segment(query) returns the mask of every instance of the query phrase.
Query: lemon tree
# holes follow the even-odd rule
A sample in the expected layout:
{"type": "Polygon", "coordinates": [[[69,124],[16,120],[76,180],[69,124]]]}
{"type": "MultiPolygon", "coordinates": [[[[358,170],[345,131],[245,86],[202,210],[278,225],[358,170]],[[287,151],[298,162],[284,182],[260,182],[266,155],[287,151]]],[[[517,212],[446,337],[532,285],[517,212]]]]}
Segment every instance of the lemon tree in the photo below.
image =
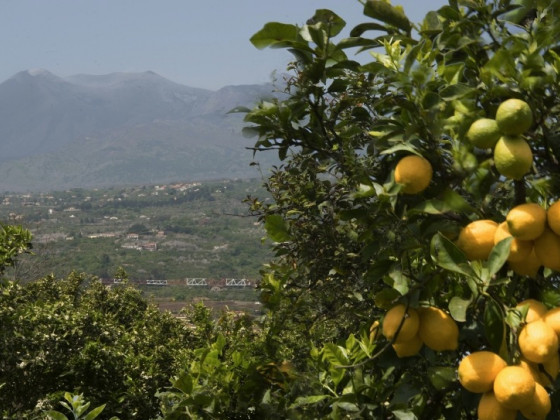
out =
{"type": "MultiPolygon", "coordinates": [[[[283,356],[291,358],[310,383],[291,403],[291,415],[339,418],[474,418],[478,409],[484,418],[492,418],[493,407],[499,406],[506,418],[513,418],[532,403],[539,407],[533,376],[525,375],[518,385],[507,379],[507,369],[495,391],[492,381],[501,369],[528,363],[538,372],[555,362],[556,336],[541,317],[559,305],[560,255],[556,203],[560,197],[558,164],[560,155],[559,87],[560,59],[555,35],[560,29],[560,6],[556,2],[492,0],[450,0],[448,5],[427,14],[420,23],[412,23],[397,2],[370,0],[362,1],[365,19],[344,37],[345,20],[333,11],[319,10],[304,26],[270,22],[250,39],[257,48],[287,48],[295,58],[279,82],[287,96],[266,100],[246,112],[246,134],[257,136],[254,152],[276,151],[281,162],[264,181],[273,202],[250,197],[251,209],[263,219],[277,256],[264,270],[260,290],[268,311],[269,338],[283,356]],[[461,384],[467,356],[489,355],[480,374],[493,377],[474,392],[461,384]],[[510,403],[506,385],[525,390],[523,407],[510,403]],[[493,359],[502,363],[493,371],[493,359]]],[[[553,413],[558,413],[559,398],[554,378],[545,387],[553,413]]]]}

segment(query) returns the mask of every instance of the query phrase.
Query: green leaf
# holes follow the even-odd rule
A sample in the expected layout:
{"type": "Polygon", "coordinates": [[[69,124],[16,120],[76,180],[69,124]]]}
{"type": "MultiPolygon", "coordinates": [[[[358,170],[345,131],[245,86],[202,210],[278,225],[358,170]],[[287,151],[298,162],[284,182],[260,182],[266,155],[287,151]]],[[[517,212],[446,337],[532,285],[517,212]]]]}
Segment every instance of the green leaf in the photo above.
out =
{"type": "Polygon", "coordinates": [[[471,277],[475,277],[475,274],[469,265],[466,257],[462,251],[448,239],[440,233],[437,233],[432,239],[430,247],[432,258],[437,265],[447,270],[466,275],[471,277]]]}
{"type": "Polygon", "coordinates": [[[271,240],[275,242],[285,242],[290,240],[290,236],[288,230],[287,224],[281,216],[277,214],[266,215],[264,226],[267,233],[271,240]]]}
{"type": "Polygon", "coordinates": [[[406,295],[409,290],[409,278],[400,271],[396,270],[391,272],[388,276],[384,278],[384,282],[396,290],[402,295],[406,295]]]}
{"type": "Polygon", "coordinates": [[[397,410],[392,411],[392,412],[394,416],[397,420],[418,420],[417,416],[411,411],[397,410]]]}
{"type": "Polygon", "coordinates": [[[48,419],[57,420],[68,420],[68,418],[63,414],[57,411],[51,410],[44,413],[47,415],[48,419]]]}
{"type": "Polygon", "coordinates": [[[450,189],[448,189],[437,198],[423,201],[408,212],[409,215],[418,213],[437,214],[442,214],[451,212],[462,213],[467,213],[474,212],[473,207],[458,193],[450,189]]]}
{"type": "Polygon", "coordinates": [[[437,12],[433,11],[429,11],[426,15],[422,23],[421,28],[421,32],[426,33],[432,34],[442,32],[443,26],[438,16],[437,12]]]}
{"type": "Polygon", "coordinates": [[[92,420],[98,417],[104,409],[106,405],[105,404],[100,406],[99,406],[92,410],[85,416],[83,420],[92,420]]]}
{"type": "Polygon", "coordinates": [[[233,113],[247,113],[251,112],[251,109],[247,107],[243,106],[238,106],[233,108],[227,112],[228,114],[233,113]]]}
{"type": "Polygon", "coordinates": [[[374,298],[374,302],[377,307],[384,309],[388,309],[393,306],[396,301],[402,296],[398,291],[393,288],[386,288],[375,294],[374,298]]]}
{"type": "Polygon", "coordinates": [[[524,321],[526,317],[529,307],[528,303],[527,305],[523,305],[518,308],[509,308],[506,314],[505,322],[513,329],[519,328],[524,321]]]}
{"type": "Polygon", "coordinates": [[[367,198],[376,195],[376,191],[372,185],[366,184],[361,183],[360,185],[359,183],[358,189],[353,195],[354,198],[367,198]]]}
{"type": "Polygon", "coordinates": [[[390,154],[401,151],[405,151],[408,152],[421,156],[421,155],[414,147],[407,143],[400,143],[396,145],[382,151],[382,152],[379,153],[383,155],[388,154],[390,154]]]}
{"type": "Polygon", "coordinates": [[[448,387],[453,384],[456,380],[456,367],[442,366],[440,367],[430,367],[428,370],[428,376],[433,386],[438,390],[442,390],[448,387]]]}
{"type": "Polygon", "coordinates": [[[310,21],[314,25],[318,23],[322,26],[328,27],[328,34],[330,38],[334,37],[340,33],[347,23],[339,16],[330,10],[326,9],[318,9],[313,16],[310,21]]]}
{"type": "Polygon", "coordinates": [[[327,360],[332,364],[336,366],[347,365],[349,364],[349,360],[346,351],[344,348],[333,343],[328,343],[324,346],[323,353],[323,357],[327,360]]]}
{"type": "Polygon", "coordinates": [[[290,407],[291,409],[296,408],[303,406],[316,404],[317,403],[327,398],[329,396],[327,395],[313,395],[311,396],[297,397],[295,401],[290,407]]]}
{"type": "Polygon", "coordinates": [[[335,405],[345,411],[350,412],[356,412],[360,411],[360,407],[359,407],[354,403],[347,402],[343,401],[336,401],[335,405]]]}
{"type": "Polygon", "coordinates": [[[172,382],[173,387],[174,387],[178,389],[185,394],[191,394],[191,393],[193,389],[193,380],[191,376],[187,373],[183,373],[182,375],[178,377],[175,381],[172,382]]]}
{"type": "Polygon", "coordinates": [[[489,300],[485,306],[484,317],[484,333],[491,347],[496,353],[500,353],[505,337],[505,324],[502,310],[495,301],[489,300]]]}
{"type": "Polygon", "coordinates": [[[257,48],[262,49],[273,46],[285,46],[286,42],[293,43],[300,41],[299,33],[299,29],[297,26],[290,24],[286,24],[275,22],[269,22],[264,25],[264,27],[250,38],[250,42],[257,48]]]}
{"type": "Polygon", "coordinates": [[[387,27],[383,25],[373,22],[369,22],[367,23],[362,23],[357,25],[351,30],[350,35],[352,37],[357,37],[361,36],[364,32],[371,30],[387,32],[387,27]]]}
{"type": "Polygon", "coordinates": [[[450,300],[448,307],[451,315],[456,321],[461,322],[466,322],[466,314],[469,306],[472,302],[472,299],[465,299],[455,296],[450,300]]]}
{"type": "Polygon", "coordinates": [[[489,278],[498,272],[506,262],[510,252],[510,248],[513,237],[509,237],[504,239],[494,246],[490,254],[487,262],[488,274],[489,278]]]}
{"type": "Polygon", "coordinates": [[[458,84],[449,85],[442,89],[439,93],[441,97],[445,100],[449,101],[461,98],[465,96],[476,92],[476,89],[464,84],[456,83],[458,84]]]}
{"type": "Polygon", "coordinates": [[[365,3],[364,10],[364,15],[384,22],[403,30],[408,33],[412,30],[412,25],[401,7],[395,7],[383,0],[369,0],[365,3]]]}

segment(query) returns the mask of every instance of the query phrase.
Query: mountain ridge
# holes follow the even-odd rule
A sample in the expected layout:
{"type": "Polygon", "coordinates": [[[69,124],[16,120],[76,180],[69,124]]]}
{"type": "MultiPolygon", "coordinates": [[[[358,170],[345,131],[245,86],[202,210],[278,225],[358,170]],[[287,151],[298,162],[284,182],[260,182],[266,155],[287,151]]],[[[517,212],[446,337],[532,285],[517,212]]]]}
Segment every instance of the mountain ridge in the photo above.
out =
{"type": "Polygon", "coordinates": [[[257,175],[251,166],[252,152],[246,149],[254,143],[241,135],[242,115],[226,113],[236,106],[253,106],[259,99],[274,95],[272,84],[226,86],[215,91],[183,85],[169,80],[151,71],[139,73],[112,73],[105,75],[92,75],[82,74],[65,77],[59,77],[45,69],[33,69],[19,72],[0,84],[0,190],[9,191],[57,189],[104,186],[122,183],[146,183],[190,179],[201,180],[234,177],[249,177],[257,175]]]}

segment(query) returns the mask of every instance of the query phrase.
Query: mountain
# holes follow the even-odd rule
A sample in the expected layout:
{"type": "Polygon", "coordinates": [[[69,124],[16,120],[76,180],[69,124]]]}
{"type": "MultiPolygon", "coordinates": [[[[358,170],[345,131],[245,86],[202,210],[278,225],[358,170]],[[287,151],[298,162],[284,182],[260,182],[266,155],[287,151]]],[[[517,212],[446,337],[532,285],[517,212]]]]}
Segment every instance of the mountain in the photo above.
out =
{"type": "MultiPolygon", "coordinates": [[[[230,86],[214,91],[186,86],[169,80],[153,72],[135,73],[116,73],[105,75],[76,75],[63,78],[41,69],[21,71],[0,84],[0,191],[46,190],[131,184],[159,183],[180,180],[198,180],[258,176],[257,171],[249,165],[253,157],[249,148],[255,140],[241,136],[242,114],[227,114],[235,106],[253,106],[259,99],[273,95],[273,85],[252,85],[230,86]]],[[[266,167],[273,159],[263,155],[266,167]]]]}

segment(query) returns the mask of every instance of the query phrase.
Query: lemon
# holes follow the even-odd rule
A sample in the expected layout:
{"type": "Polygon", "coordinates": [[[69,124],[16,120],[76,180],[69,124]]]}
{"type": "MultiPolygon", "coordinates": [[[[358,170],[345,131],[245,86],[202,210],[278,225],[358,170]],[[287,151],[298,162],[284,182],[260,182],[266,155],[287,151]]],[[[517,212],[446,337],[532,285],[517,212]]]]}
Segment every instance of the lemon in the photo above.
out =
{"type": "Polygon", "coordinates": [[[535,240],[534,245],[536,255],[542,263],[542,265],[556,271],[560,271],[560,235],[555,234],[554,232],[547,228],[542,235],[535,240]]]}
{"type": "Polygon", "coordinates": [[[555,355],[558,351],[559,346],[558,337],[554,329],[543,320],[539,319],[525,325],[520,331],[518,339],[519,348],[523,356],[529,361],[537,363],[542,363],[555,355]]]}
{"type": "Polygon", "coordinates": [[[458,375],[459,381],[464,388],[471,392],[478,393],[486,392],[492,390],[494,380],[499,372],[507,366],[506,362],[497,354],[489,351],[477,351],[465,356],[461,361],[458,367],[458,375]]]}
{"type": "Polygon", "coordinates": [[[414,356],[419,353],[424,343],[423,343],[418,334],[411,339],[406,341],[397,341],[391,345],[399,358],[409,357],[414,356]]]}
{"type": "Polygon", "coordinates": [[[516,238],[527,241],[535,240],[537,238],[543,233],[546,226],[546,210],[536,203],[525,203],[516,206],[509,211],[506,217],[509,232],[516,238]]]}
{"type": "Polygon", "coordinates": [[[492,220],[486,219],[471,222],[461,230],[457,241],[457,245],[465,254],[469,260],[483,260],[487,259],[494,245],[494,237],[498,224],[492,220]]]}
{"type": "Polygon", "coordinates": [[[496,120],[488,118],[480,118],[472,123],[466,134],[466,138],[470,143],[479,148],[485,149],[493,147],[501,136],[501,133],[496,120]]]}
{"type": "Polygon", "coordinates": [[[542,265],[541,261],[537,257],[533,244],[533,247],[526,259],[518,262],[509,262],[510,267],[516,274],[524,276],[528,276],[534,278],[536,277],[539,269],[542,265]]]}
{"type": "Polygon", "coordinates": [[[502,136],[495,145],[494,150],[494,163],[496,168],[500,174],[508,178],[519,180],[531,170],[533,158],[531,149],[527,142],[520,136],[502,136]]]}
{"type": "Polygon", "coordinates": [[[479,420],[515,420],[517,416],[517,411],[505,407],[496,400],[494,393],[491,391],[483,394],[479,402],[477,412],[479,420]]]}
{"type": "MultiPolygon", "coordinates": [[[[525,260],[529,255],[533,247],[533,243],[530,241],[525,241],[515,238],[511,241],[510,250],[507,261],[512,262],[517,262],[525,260]]],[[[502,240],[512,236],[508,228],[507,222],[503,222],[498,225],[494,237],[494,245],[498,244],[502,240]]]]}
{"type": "Polygon", "coordinates": [[[516,308],[520,308],[523,306],[528,305],[528,308],[525,320],[528,323],[539,319],[543,319],[545,315],[548,311],[548,309],[545,304],[535,299],[527,299],[520,302],[516,305],[516,308]]]}
{"type": "Polygon", "coordinates": [[[551,309],[548,311],[546,313],[543,317],[544,322],[548,324],[556,333],[560,338],[560,307],[556,307],[556,308],[551,309]]]}
{"type": "Polygon", "coordinates": [[[545,420],[548,414],[551,410],[551,401],[548,393],[544,387],[538,383],[536,383],[535,388],[535,392],[531,402],[526,406],[520,409],[522,415],[528,420],[545,420]]]}
{"type": "Polygon", "coordinates": [[[396,165],[394,174],[395,182],[403,185],[402,190],[401,191],[407,194],[416,194],[422,192],[427,188],[431,181],[433,173],[432,167],[429,161],[422,157],[415,155],[410,155],[401,159],[396,165]]]}
{"type": "Polygon", "coordinates": [[[560,201],[557,201],[550,206],[547,211],[547,219],[549,228],[556,234],[560,236],[560,201]]]}
{"type": "Polygon", "coordinates": [[[533,122],[533,116],[531,108],[525,101],[518,99],[508,99],[500,104],[496,112],[496,121],[499,128],[502,133],[510,135],[518,135],[527,131],[531,126],[533,122]]]}
{"type": "Polygon", "coordinates": [[[526,359],[522,357],[521,356],[518,366],[519,366],[527,370],[531,375],[535,381],[536,382],[540,382],[542,378],[541,377],[541,373],[539,370],[538,364],[531,362],[526,359]]]}
{"type": "Polygon", "coordinates": [[[417,312],[414,308],[408,308],[408,312],[405,304],[398,304],[392,308],[387,312],[383,321],[382,330],[383,335],[389,340],[393,340],[397,334],[395,341],[409,341],[417,335],[419,326],[419,316],[417,312]]]}
{"type": "Polygon", "coordinates": [[[459,329],[454,319],[440,308],[433,307],[419,309],[420,320],[419,329],[419,336],[426,346],[435,351],[455,350],[458,346],[459,329]]]}
{"type": "Polygon", "coordinates": [[[532,375],[525,369],[519,366],[507,366],[500,371],[496,376],[493,385],[493,389],[496,400],[504,406],[508,408],[516,410],[527,406],[532,402],[535,393],[536,383],[532,375]]]}
{"type": "Polygon", "coordinates": [[[555,355],[543,362],[542,365],[544,372],[539,371],[539,383],[544,386],[550,386],[556,379],[560,371],[560,357],[557,353],[555,355]]]}

